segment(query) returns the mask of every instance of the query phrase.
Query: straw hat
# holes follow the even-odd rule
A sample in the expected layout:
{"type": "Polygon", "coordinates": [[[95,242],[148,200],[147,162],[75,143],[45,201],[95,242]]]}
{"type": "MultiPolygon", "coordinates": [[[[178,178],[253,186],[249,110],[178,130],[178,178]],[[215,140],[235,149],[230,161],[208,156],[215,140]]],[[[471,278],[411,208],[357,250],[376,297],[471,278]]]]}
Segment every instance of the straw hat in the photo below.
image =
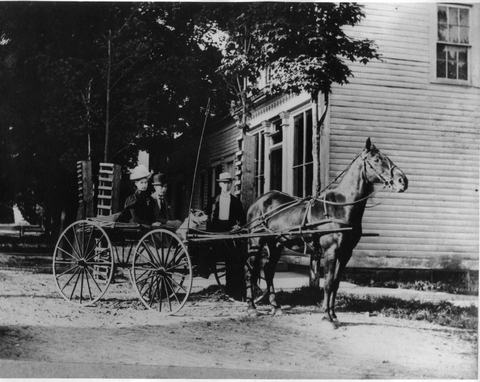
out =
{"type": "Polygon", "coordinates": [[[231,174],[228,172],[224,172],[220,174],[218,179],[216,180],[219,182],[232,182],[233,179],[231,174]]]}
{"type": "Polygon", "coordinates": [[[130,179],[133,180],[138,180],[144,178],[148,178],[152,175],[151,174],[148,170],[145,165],[142,164],[137,166],[132,170],[131,169],[130,179]]]}

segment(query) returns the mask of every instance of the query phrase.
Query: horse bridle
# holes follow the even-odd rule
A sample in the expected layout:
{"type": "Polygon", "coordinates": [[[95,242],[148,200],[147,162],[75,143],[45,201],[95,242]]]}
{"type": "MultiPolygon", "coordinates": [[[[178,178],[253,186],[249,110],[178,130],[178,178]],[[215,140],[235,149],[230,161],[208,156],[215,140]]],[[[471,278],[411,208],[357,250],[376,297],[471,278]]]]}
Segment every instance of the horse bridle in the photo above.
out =
{"type": "Polygon", "coordinates": [[[376,170],[372,164],[367,159],[367,155],[363,156],[362,161],[363,159],[363,174],[365,181],[367,178],[366,179],[366,174],[367,168],[366,170],[367,163],[369,167],[377,176],[377,177],[383,181],[384,187],[388,187],[392,188],[394,183],[394,179],[393,172],[397,167],[387,156],[382,153],[377,149],[374,149],[382,158],[386,160],[389,166],[389,169],[390,179],[386,179],[382,174],[377,171],[376,170]]]}

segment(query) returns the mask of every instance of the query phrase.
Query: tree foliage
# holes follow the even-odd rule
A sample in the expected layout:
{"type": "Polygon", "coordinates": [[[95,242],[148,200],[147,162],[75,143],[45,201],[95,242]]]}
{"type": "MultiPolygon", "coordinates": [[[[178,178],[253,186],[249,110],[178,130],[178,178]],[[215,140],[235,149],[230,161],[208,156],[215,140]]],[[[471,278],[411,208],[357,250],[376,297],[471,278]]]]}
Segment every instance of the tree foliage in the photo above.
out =
{"type": "Polygon", "coordinates": [[[357,24],[363,17],[360,6],[349,4],[254,2],[193,3],[79,2],[0,2],[0,203],[16,204],[33,214],[35,203],[43,204],[48,214],[59,216],[61,209],[76,209],[76,161],[90,159],[95,163],[105,160],[128,166],[133,164],[137,150],[142,149],[155,153],[167,151],[177,134],[200,134],[207,102],[211,98],[210,122],[223,118],[233,97],[233,114],[241,116],[240,124],[246,127],[246,117],[259,90],[255,85],[262,69],[271,69],[270,93],[308,91],[314,98],[319,92],[330,93],[332,83],[346,84],[352,73],[344,61],[360,60],[365,63],[377,56],[370,40],[352,40],[342,31],[344,26],[357,24]]]}
{"type": "MultiPolygon", "coordinates": [[[[47,206],[46,210],[58,215],[60,206],[76,206],[76,161],[90,158],[95,162],[103,161],[105,152],[107,161],[132,166],[138,149],[146,149],[154,153],[168,147],[174,134],[195,133],[202,122],[208,98],[225,98],[218,85],[220,78],[215,72],[222,54],[202,37],[210,27],[201,14],[203,5],[167,3],[77,3],[3,2],[0,6],[0,134],[4,156],[0,177],[3,202],[23,204],[33,212],[33,200],[47,206]],[[107,151],[105,131],[108,125],[110,131],[107,151]]],[[[221,115],[222,102],[213,102],[212,114],[221,115]]]]}
{"type": "Polygon", "coordinates": [[[285,93],[294,93],[307,92],[316,100],[319,93],[330,94],[333,83],[346,84],[353,74],[345,61],[366,63],[379,57],[373,41],[366,39],[359,40],[349,37],[344,30],[345,26],[355,26],[363,19],[364,15],[360,6],[348,3],[315,3],[311,2],[295,3],[273,2],[275,3],[242,3],[225,5],[222,11],[225,15],[224,22],[219,21],[220,25],[228,34],[225,56],[220,67],[220,71],[237,95],[239,102],[236,106],[236,111],[245,112],[248,107],[241,108],[245,95],[254,95],[260,91],[256,85],[261,69],[269,69],[269,87],[264,90],[267,94],[274,95],[285,93]]]}

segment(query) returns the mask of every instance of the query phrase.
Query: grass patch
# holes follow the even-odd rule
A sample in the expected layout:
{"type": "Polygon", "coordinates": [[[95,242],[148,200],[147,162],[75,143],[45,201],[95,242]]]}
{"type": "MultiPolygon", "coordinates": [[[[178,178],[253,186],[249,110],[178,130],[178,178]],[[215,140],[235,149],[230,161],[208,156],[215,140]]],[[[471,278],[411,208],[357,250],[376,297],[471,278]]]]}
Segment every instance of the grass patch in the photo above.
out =
{"type": "MultiPolygon", "coordinates": [[[[367,312],[384,316],[412,320],[421,320],[452,328],[466,329],[474,331],[478,331],[478,308],[472,304],[470,307],[458,307],[447,301],[433,302],[421,302],[414,300],[407,300],[386,296],[362,296],[341,294],[337,296],[336,309],[339,311],[361,313],[367,312]]],[[[283,291],[277,292],[277,301],[282,305],[303,306],[318,305],[318,303],[323,297],[323,291],[319,292],[313,288],[309,287],[303,287],[290,292],[283,291]]]]}

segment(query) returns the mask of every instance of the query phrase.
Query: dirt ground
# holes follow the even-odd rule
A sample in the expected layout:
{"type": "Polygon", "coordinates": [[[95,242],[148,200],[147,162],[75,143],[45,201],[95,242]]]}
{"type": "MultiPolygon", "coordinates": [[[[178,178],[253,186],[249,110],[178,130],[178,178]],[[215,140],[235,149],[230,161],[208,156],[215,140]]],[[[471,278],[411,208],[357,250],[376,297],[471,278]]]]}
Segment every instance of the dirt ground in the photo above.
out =
{"type": "Polygon", "coordinates": [[[129,283],[112,284],[100,304],[80,309],[66,302],[57,292],[52,275],[12,271],[0,271],[0,359],[54,362],[76,362],[98,364],[156,365],[301,372],[313,373],[321,379],[478,379],[477,344],[463,339],[457,331],[420,321],[410,321],[366,314],[339,313],[340,327],[334,330],[324,321],[318,307],[286,307],[284,316],[271,316],[266,306],[258,318],[247,317],[245,304],[228,300],[221,292],[204,297],[193,294],[185,307],[175,316],[166,317],[144,309],[129,283]]]}

